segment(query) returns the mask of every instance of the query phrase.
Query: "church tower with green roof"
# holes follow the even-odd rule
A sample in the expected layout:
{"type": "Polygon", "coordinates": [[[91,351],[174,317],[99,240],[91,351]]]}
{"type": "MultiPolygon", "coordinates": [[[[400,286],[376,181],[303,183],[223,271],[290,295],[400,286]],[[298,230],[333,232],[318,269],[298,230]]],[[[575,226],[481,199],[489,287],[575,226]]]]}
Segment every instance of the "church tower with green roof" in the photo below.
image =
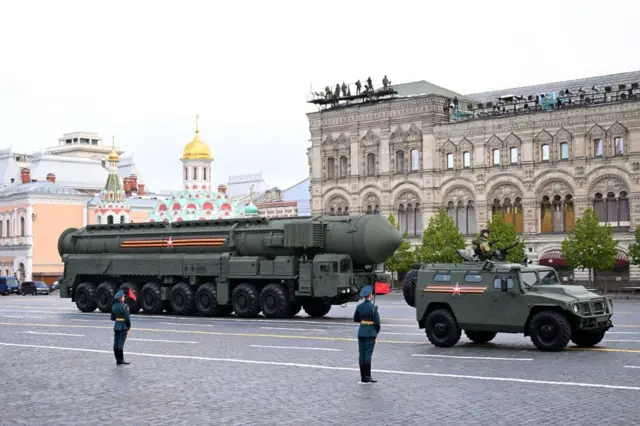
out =
{"type": "Polygon", "coordinates": [[[96,210],[96,224],[130,223],[131,209],[125,192],[123,183],[118,173],[118,168],[119,156],[115,148],[115,138],[113,137],[112,141],[113,145],[112,150],[107,159],[107,167],[109,172],[104,189],[100,193],[100,203],[96,210]]]}

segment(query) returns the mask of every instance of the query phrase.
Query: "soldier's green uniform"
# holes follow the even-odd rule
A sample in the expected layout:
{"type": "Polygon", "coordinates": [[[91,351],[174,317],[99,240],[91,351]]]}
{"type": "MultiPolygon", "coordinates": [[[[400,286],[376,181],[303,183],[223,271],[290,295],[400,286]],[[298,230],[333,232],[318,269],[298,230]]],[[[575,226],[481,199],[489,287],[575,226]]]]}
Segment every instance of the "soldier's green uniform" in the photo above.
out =
{"type": "Polygon", "coordinates": [[[484,229],[480,231],[478,238],[474,242],[474,252],[478,258],[484,260],[490,257],[491,249],[489,242],[489,229],[484,229]]]}
{"type": "Polygon", "coordinates": [[[381,327],[379,314],[376,306],[371,301],[373,290],[371,286],[366,286],[361,290],[360,295],[366,299],[357,306],[354,315],[354,322],[360,323],[358,332],[359,359],[361,379],[361,383],[376,383],[377,381],[372,379],[371,374],[371,362],[377,336],[381,327]]]}
{"type": "Polygon", "coordinates": [[[123,350],[127,335],[131,327],[130,315],[128,306],[124,302],[124,291],[120,290],[116,294],[114,298],[115,301],[112,306],[111,315],[111,320],[114,321],[114,344],[113,348],[115,357],[118,365],[125,364],[131,364],[124,360],[123,350]]]}

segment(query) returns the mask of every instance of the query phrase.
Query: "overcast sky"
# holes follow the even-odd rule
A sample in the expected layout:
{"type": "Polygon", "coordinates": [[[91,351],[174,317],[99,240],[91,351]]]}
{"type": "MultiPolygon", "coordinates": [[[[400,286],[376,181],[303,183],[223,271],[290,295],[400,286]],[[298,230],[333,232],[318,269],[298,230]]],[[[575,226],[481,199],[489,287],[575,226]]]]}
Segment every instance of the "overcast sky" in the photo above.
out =
{"type": "Polygon", "coordinates": [[[115,134],[117,145],[134,157],[140,173],[152,190],[178,188],[181,181],[179,154],[193,135],[195,114],[200,114],[201,137],[213,149],[213,183],[226,182],[229,175],[263,172],[268,184],[285,188],[307,177],[308,113],[316,108],[306,102],[310,87],[319,92],[327,85],[372,78],[376,88],[386,73],[394,84],[424,79],[462,94],[640,69],[637,47],[638,35],[631,18],[639,16],[639,1],[542,1],[350,1],[140,1],[56,1],[0,0],[0,147],[29,152],[54,145],[63,133],[75,131],[97,131],[108,143],[115,134]]]}

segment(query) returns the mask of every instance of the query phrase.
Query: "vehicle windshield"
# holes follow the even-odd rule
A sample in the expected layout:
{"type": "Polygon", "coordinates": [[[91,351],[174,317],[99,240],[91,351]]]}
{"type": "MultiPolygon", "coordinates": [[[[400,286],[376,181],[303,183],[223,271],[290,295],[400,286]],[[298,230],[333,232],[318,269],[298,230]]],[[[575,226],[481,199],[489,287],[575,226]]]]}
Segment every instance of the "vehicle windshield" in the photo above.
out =
{"type": "Polygon", "coordinates": [[[43,282],[41,281],[37,281],[36,283],[35,281],[35,286],[40,288],[44,288],[48,286],[43,282]]]}
{"type": "Polygon", "coordinates": [[[556,285],[561,284],[555,271],[539,270],[537,276],[535,272],[531,271],[521,272],[521,278],[523,283],[526,287],[530,287],[538,285],[556,285]]]}
{"type": "Polygon", "coordinates": [[[6,280],[7,285],[12,286],[18,286],[19,284],[16,278],[14,277],[7,277],[6,280]]]}
{"type": "Polygon", "coordinates": [[[556,285],[561,284],[561,283],[555,271],[539,271],[540,280],[539,284],[542,285],[556,285]]]}

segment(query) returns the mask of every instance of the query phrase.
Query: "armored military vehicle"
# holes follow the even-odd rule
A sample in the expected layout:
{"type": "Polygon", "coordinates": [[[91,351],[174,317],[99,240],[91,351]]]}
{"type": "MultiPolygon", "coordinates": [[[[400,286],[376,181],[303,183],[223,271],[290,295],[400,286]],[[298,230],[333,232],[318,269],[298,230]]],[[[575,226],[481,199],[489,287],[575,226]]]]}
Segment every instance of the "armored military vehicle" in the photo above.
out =
{"type": "Polygon", "coordinates": [[[602,340],[607,330],[612,327],[613,306],[611,300],[588,291],[584,287],[575,285],[562,285],[554,269],[525,261],[521,264],[505,262],[505,252],[497,252],[497,260],[481,261],[465,250],[458,250],[462,262],[453,264],[431,264],[417,265],[405,275],[403,290],[405,302],[416,309],[416,317],[420,329],[425,329],[429,342],[438,347],[452,347],[458,343],[462,329],[472,342],[482,344],[489,342],[499,333],[522,333],[530,338],[534,345],[541,351],[562,351],[570,341],[579,346],[594,346],[602,340]]]}
{"type": "Polygon", "coordinates": [[[120,289],[131,290],[135,298],[126,299],[132,313],[159,314],[166,310],[179,315],[226,316],[233,312],[240,317],[256,317],[261,312],[268,318],[294,317],[302,308],[312,317],[321,317],[327,314],[332,306],[358,300],[361,287],[385,280],[373,269],[393,254],[402,241],[402,235],[386,218],[378,215],[359,216],[324,216],[272,219],[262,217],[165,223],[103,224],[65,230],[58,239],[58,250],[65,266],[59,297],[74,300],[80,311],[91,312],[97,308],[103,312],[109,312],[116,292],[120,289]]]}

